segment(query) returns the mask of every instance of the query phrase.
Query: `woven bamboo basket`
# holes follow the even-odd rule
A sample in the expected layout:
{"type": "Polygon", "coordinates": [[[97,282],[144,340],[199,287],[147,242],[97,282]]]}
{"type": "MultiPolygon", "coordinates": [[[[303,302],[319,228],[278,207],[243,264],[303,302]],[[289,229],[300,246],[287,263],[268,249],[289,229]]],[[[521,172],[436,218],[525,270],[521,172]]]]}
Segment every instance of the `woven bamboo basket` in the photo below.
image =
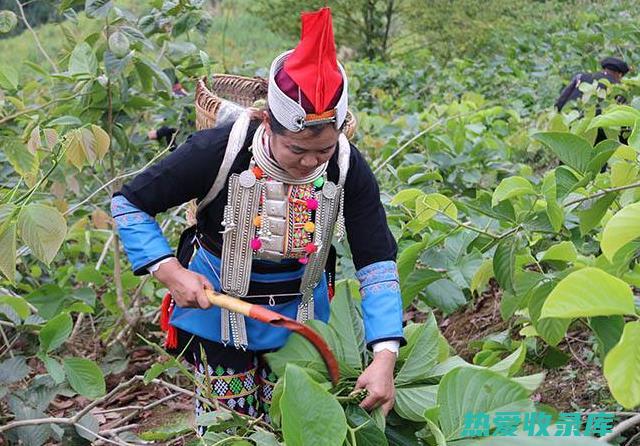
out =
{"type": "MultiPolygon", "coordinates": [[[[210,88],[206,76],[197,81],[195,97],[196,117],[196,128],[200,130],[214,127],[218,119],[218,115],[225,100],[245,108],[252,106],[258,101],[266,99],[268,83],[266,79],[258,77],[247,77],[225,74],[214,74],[212,78],[210,88]]],[[[344,131],[345,135],[352,140],[357,128],[357,123],[354,115],[348,110],[344,131]]]]}

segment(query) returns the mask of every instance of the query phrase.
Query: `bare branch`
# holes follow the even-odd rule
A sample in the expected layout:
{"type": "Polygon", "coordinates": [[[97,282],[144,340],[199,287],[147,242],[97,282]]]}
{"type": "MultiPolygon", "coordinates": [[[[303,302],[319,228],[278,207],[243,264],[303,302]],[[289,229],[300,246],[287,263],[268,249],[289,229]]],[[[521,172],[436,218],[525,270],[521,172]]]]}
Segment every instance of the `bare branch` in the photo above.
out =
{"type": "Polygon", "coordinates": [[[636,426],[640,425],[640,413],[620,423],[613,428],[611,432],[604,436],[598,439],[603,442],[608,442],[614,439],[621,434],[626,431],[636,426]]]}
{"type": "Polygon", "coordinates": [[[32,34],[36,44],[43,55],[51,65],[57,73],[59,69],[53,60],[49,56],[42,46],[39,39],[37,35],[30,25],[27,19],[22,5],[19,0],[14,0],[19,9],[21,16],[22,21],[32,34]]]}

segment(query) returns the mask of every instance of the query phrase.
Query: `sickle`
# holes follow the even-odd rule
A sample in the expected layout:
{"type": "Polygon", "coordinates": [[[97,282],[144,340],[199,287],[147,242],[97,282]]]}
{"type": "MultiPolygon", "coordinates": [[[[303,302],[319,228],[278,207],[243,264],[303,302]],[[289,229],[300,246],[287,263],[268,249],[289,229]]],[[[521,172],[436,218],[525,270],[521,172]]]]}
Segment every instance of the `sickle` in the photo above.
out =
{"type": "Polygon", "coordinates": [[[285,328],[298,333],[310,341],[320,354],[324,361],[333,384],[337,385],[339,378],[339,369],[338,364],[331,350],[323,338],[314,330],[310,327],[278,313],[260,306],[223,294],[206,289],[206,294],[208,299],[212,304],[225,309],[236,312],[256,320],[279,327],[285,328]]]}

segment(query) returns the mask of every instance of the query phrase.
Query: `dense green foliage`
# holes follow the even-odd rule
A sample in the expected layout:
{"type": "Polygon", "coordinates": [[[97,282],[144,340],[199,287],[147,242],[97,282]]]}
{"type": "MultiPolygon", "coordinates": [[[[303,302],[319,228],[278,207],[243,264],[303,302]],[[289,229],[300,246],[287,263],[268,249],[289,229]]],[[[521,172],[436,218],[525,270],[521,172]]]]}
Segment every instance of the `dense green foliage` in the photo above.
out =
{"type": "MultiPolygon", "coordinates": [[[[640,405],[640,331],[638,320],[640,209],[640,83],[635,73],[606,92],[583,84],[584,99],[559,114],[550,109],[560,88],[577,71],[596,70],[599,57],[614,54],[637,62],[639,40],[631,1],[593,2],[483,2],[471,0],[433,1],[426,8],[410,0],[394,2],[358,2],[351,12],[336,1],[336,26],[341,45],[358,51],[346,65],[350,76],[351,104],[360,124],[356,144],[367,155],[379,181],[390,225],[400,247],[398,261],[404,305],[426,311],[426,322],[408,323],[395,374],[398,398],[390,417],[358,410],[354,381],[371,359],[364,347],[356,283],[341,281],[329,324],[313,323],[339,357],[343,380],[332,388],[318,355],[297,335],[268,361],[280,376],[271,427],[222,410],[198,420],[209,427],[203,444],[254,444],[417,445],[470,444],[459,435],[466,410],[491,412],[503,408],[554,412],[552,408],[535,406],[530,394],[543,382],[543,374],[522,376],[524,363],[550,365],[566,357],[559,347],[571,327],[584,326],[592,333],[593,361],[601,367],[612,397],[609,409],[634,409],[640,405]],[[492,278],[501,290],[500,313],[510,329],[483,342],[471,364],[456,356],[440,333],[435,319],[464,307],[487,288],[492,278]],[[379,41],[389,3],[394,9],[387,43],[379,41]],[[325,429],[308,424],[309,401],[325,429]],[[346,14],[363,28],[342,27],[339,17],[346,14]],[[596,129],[603,128],[608,138],[595,146],[596,129]],[[627,106],[614,103],[616,93],[627,97],[627,106]],[[374,23],[374,34],[366,36],[367,23],[374,23]]],[[[78,14],[68,13],[65,22],[38,27],[39,44],[27,33],[0,41],[0,54],[13,62],[0,66],[0,336],[0,417],[2,424],[44,417],[57,394],[98,399],[109,390],[104,377],[123,373],[129,360],[124,346],[141,342],[135,335],[158,342],[154,317],[165,290],[152,280],[134,277],[123,257],[107,211],[110,194],[144,166],[163,156],[168,150],[146,140],[146,132],[164,121],[181,127],[178,141],[193,129],[192,97],[173,97],[166,68],[172,68],[190,92],[196,78],[216,70],[261,75],[275,53],[292,45],[296,31],[269,20],[274,13],[287,24],[296,23],[292,2],[257,2],[253,14],[246,14],[246,2],[150,1],[146,3],[87,0],[78,14]],[[282,39],[268,25],[286,33],[282,39]]],[[[95,438],[99,422],[90,414],[81,413],[66,430],[50,423],[0,431],[10,441],[40,446],[49,438],[62,443],[95,438]]],[[[191,375],[177,360],[165,358],[146,373],[146,383],[160,376],[191,375]]],[[[183,207],[158,217],[173,243],[185,225],[183,207]]],[[[353,277],[347,246],[339,246],[341,278],[353,277]]],[[[141,434],[150,439],[182,434],[182,426],[141,434]]],[[[0,16],[0,30],[16,26],[9,13],[0,16]]],[[[84,2],[62,2],[59,14],[84,2]]],[[[508,444],[544,444],[523,437],[508,444]]]]}

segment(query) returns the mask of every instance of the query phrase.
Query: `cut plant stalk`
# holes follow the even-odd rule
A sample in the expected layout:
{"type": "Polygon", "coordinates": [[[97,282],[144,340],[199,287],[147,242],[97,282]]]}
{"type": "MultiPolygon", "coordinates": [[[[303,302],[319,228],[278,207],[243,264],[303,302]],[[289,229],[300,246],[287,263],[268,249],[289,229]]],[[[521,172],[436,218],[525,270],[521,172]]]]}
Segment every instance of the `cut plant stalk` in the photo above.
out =
{"type": "Polygon", "coordinates": [[[327,368],[329,375],[334,386],[338,384],[339,380],[339,369],[337,361],[330,348],[323,338],[314,330],[310,327],[292,319],[258,305],[252,304],[231,296],[215,292],[211,290],[206,290],[207,297],[212,304],[243,315],[259,321],[279,327],[286,328],[299,334],[306,338],[316,349],[323,359],[327,368]]]}

